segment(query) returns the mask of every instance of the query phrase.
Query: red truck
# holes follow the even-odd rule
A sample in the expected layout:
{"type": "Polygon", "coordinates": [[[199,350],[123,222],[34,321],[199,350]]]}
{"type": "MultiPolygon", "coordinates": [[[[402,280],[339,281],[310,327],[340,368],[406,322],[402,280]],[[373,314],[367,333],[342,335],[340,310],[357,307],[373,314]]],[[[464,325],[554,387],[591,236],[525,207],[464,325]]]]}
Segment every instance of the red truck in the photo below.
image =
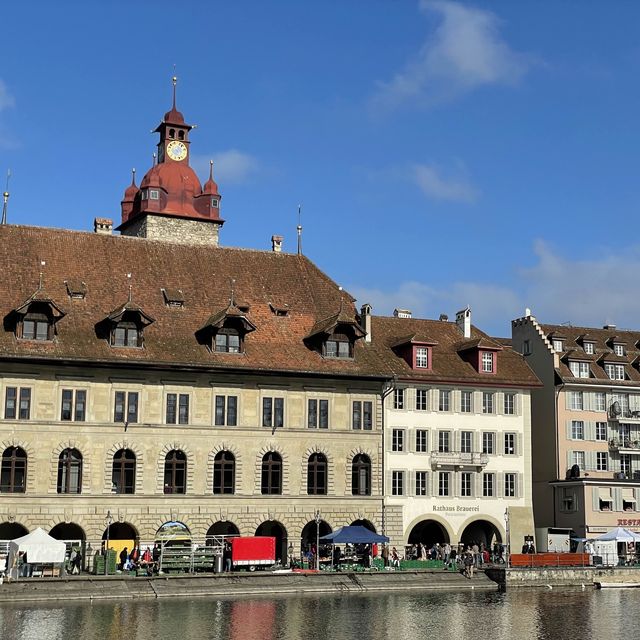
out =
{"type": "Polygon", "coordinates": [[[246,567],[252,572],[258,567],[273,566],[275,563],[275,537],[265,537],[237,537],[231,538],[231,551],[232,567],[237,568],[246,567]]]}

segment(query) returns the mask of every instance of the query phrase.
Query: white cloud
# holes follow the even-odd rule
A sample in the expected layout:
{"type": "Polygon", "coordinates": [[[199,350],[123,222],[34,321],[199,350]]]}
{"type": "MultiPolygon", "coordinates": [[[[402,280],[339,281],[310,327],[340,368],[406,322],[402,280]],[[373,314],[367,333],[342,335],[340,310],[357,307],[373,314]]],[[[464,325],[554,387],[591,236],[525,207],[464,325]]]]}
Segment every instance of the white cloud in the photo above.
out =
{"type": "Polygon", "coordinates": [[[0,79],[0,112],[15,105],[15,101],[14,97],[10,93],[6,85],[2,79],[0,79]]]}
{"type": "Polygon", "coordinates": [[[416,103],[424,106],[448,101],[484,85],[517,83],[531,65],[531,57],[512,50],[499,33],[500,21],[494,13],[448,0],[421,0],[420,9],[428,15],[436,15],[439,20],[438,26],[427,38],[420,50],[392,80],[381,84],[372,101],[372,106],[379,111],[389,110],[406,103],[416,103]]]}
{"type": "Polygon", "coordinates": [[[600,326],[606,323],[613,323],[622,328],[640,328],[640,297],[635,294],[640,274],[640,245],[614,249],[600,249],[597,259],[572,260],[556,253],[543,242],[537,241],[534,246],[536,265],[516,270],[513,286],[468,280],[435,286],[416,281],[407,281],[389,290],[352,286],[346,288],[358,299],[358,304],[371,303],[377,315],[390,315],[395,307],[412,309],[414,317],[438,318],[440,313],[447,313],[452,320],[456,311],[470,304],[474,324],[495,335],[510,336],[510,320],[523,315],[526,307],[530,308],[539,321],[545,323],[569,322],[576,326],[600,326]]]}
{"type": "Polygon", "coordinates": [[[435,166],[431,165],[418,164],[411,167],[411,176],[414,182],[426,196],[440,200],[444,200],[468,203],[475,202],[479,196],[479,192],[463,177],[456,178],[443,176],[435,166]]]}
{"type": "Polygon", "coordinates": [[[192,157],[191,164],[201,177],[208,176],[210,158],[214,161],[213,169],[214,173],[214,178],[219,185],[230,184],[238,184],[246,182],[249,179],[260,169],[260,165],[257,159],[249,154],[240,151],[236,149],[231,149],[227,150],[215,152],[208,156],[197,155],[192,157]]]}

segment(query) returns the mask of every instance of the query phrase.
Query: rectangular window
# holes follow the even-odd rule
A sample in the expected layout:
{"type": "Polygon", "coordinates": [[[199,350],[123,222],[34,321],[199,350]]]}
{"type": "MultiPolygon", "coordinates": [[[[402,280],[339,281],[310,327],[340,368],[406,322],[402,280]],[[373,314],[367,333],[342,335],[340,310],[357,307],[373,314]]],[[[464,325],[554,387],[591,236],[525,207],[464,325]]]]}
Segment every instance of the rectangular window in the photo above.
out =
{"type": "Polygon", "coordinates": [[[504,433],[504,455],[516,455],[516,433],[504,433]]]}
{"type": "Polygon", "coordinates": [[[394,409],[404,409],[405,407],[404,403],[405,399],[405,390],[402,388],[396,388],[394,391],[394,409]]]}
{"type": "Polygon", "coordinates": [[[571,422],[571,439],[576,440],[584,440],[584,421],[577,421],[575,420],[571,422]]]}
{"type": "Polygon", "coordinates": [[[86,405],[86,390],[76,390],[64,389],[62,392],[61,419],[63,421],[85,421],[86,405]]]}
{"type": "Polygon", "coordinates": [[[569,394],[569,408],[572,410],[583,410],[583,392],[579,391],[570,391],[569,394]]]}
{"type": "Polygon", "coordinates": [[[29,420],[30,418],[31,392],[31,388],[20,388],[19,405],[19,420],[29,420]]]}
{"type": "Polygon", "coordinates": [[[404,471],[392,471],[392,496],[400,496],[404,495],[404,471]]]}
{"type": "Polygon", "coordinates": [[[625,380],[625,372],[624,365],[620,364],[611,364],[605,363],[604,368],[607,375],[610,379],[615,380],[625,380]]]}
{"type": "Polygon", "coordinates": [[[554,351],[558,352],[562,352],[563,350],[563,341],[561,340],[553,340],[553,347],[554,351]]]}
{"type": "Polygon", "coordinates": [[[515,415],[515,397],[516,397],[514,393],[504,393],[504,415],[515,415]]]}
{"type": "Polygon", "coordinates": [[[589,363],[585,362],[573,362],[572,360],[569,364],[572,375],[577,378],[589,378],[590,370],[589,363]]]}
{"type": "Polygon", "coordinates": [[[328,400],[308,399],[308,428],[317,428],[328,429],[328,400]]]}
{"type": "Polygon", "coordinates": [[[594,395],[594,411],[606,411],[606,394],[603,392],[596,392],[594,395]]]}
{"type": "Polygon", "coordinates": [[[460,488],[460,495],[463,497],[472,497],[472,473],[468,472],[462,472],[460,475],[460,479],[461,483],[460,488]]]}
{"type": "Polygon", "coordinates": [[[215,426],[237,426],[237,396],[233,396],[215,395],[215,417],[214,422],[215,426]]]}
{"type": "Polygon", "coordinates": [[[523,355],[529,355],[531,354],[531,350],[530,339],[529,341],[528,339],[523,341],[523,349],[522,351],[523,355]]]}
{"type": "Polygon", "coordinates": [[[184,394],[168,393],[166,400],[166,424],[188,424],[189,420],[189,394],[184,394]]]}
{"type": "Polygon", "coordinates": [[[5,410],[4,415],[5,419],[15,419],[17,414],[17,391],[18,391],[16,387],[7,387],[5,397],[5,410]]]}
{"type": "Polygon", "coordinates": [[[484,414],[492,414],[494,411],[494,394],[490,392],[483,392],[482,396],[482,400],[483,404],[482,405],[484,414]]]}
{"type": "Polygon", "coordinates": [[[463,453],[472,453],[473,432],[467,431],[462,431],[461,436],[460,451],[463,453]]]}
{"type": "Polygon", "coordinates": [[[415,496],[427,496],[427,471],[417,471],[415,477],[415,496]]]}
{"type": "Polygon", "coordinates": [[[280,397],[264,397],[262,405],[262,427],[279,428],[283,427],[284,421],[284,398],[280,397]]]}
{"type": "Polygon", "coordinates": [[[424,453],[428,452],[428,431],[423,429],[417,429],[416,432],[416,452],[424,453]]]}
{"type": "Polygon", "coordinates": [[[7,387],[5,394],[5,410],[4,415],[5,419],[11,419],[30,420],[31,388],[7,387]]]}
{"type": "Polygon", "coordinates": [[[397,452],[404,452],[404,439],[405,433],[404,429],[392,429],[392,451],[397,452]]]}
{"type": "Polygon", "coordinates": [[[596,471],[608,471],[608,456],[607,452],[596,452],[596,471]]]}
{"type": "Polygon", "coordinates": [[[472,392],[464,390],[461,393],[461,400],[460,411],[464,413],[472,413],[472,392]]]}
{"type": "Polygon", "coordinates": [[[444,412],[448,412],[450,409],[450,391],[441,389],[439,392],[439,405],[438,410],[444,412]]]}
{"type": "Polygon", "coordinates": [[[442,497],[448,497],[450,494],[450,472],[439,472],[438,481],[438,495],[442,497]]]}
{"type": "Polygon", "coordinates": [[[621,344],[614,344],[614,353],[618,356],[625,356],[626,354],[625,350],[625,346],[621,344]]]}
{"type": "Polygon", "coordinates": [[[373,420],[373,403],[369,401],[354,401],[352,405],[352,428],[355,430],[372,430],[373,420]]]}
{"type": "Polygon", "coordinates": [[[483,454],[495,454],[495,433],[491,432],[482,432],[482,440],[483,454]]]}
{"type": "Polygon", "coordinates": [[[483,497],[494,497],[495,493],[495,473],[483,473],[483,497]]]}
{"type": "Polygon", "coordinates": [[[138,423],[138,392],[134,392],[116,391],[114,398],[114,422],[138,423]]]}
{"type": "Polygon", "coordinates": [[[571,457],[571,461],[572,465],[578,465],[581,469],[585,469],[585,451],[573,451],[571,457]]]}
{"type": "Polygon", "coordinates": [[[574,489],[570,488],[563,487],[561,495],[561,511],[574,511],[576,507],[575,494],[574,489]]]}
{"type": "Polygon", "coordinates": [[[594,353],[594,343],[589,342],[585,342],[583,346],[584,346],[584,350],[585,354],[593,355],[594,353]]]}
{"type": "Polygon", "coordinates": [[[426,411],[428,407],[428,390],[424,389],[416,389],[416,410],[426,411]]]}
{"type": "Polygon", "coordinates": [[[494,373],[494,352],[482,352],[482,373],[494,373]]]}
{"type": "Polygon", "coordinates": [[[429,368],[428,355],[428,348],[424,347],[417,347],[415,355],[416,368],[429,368]]]}
{"type": "Polygon", "coordinates": [[[450,431],[438,431],[438,451],[444,453],[450,452],[450,431]]]}
{"type": "Polygon", "coordinates": [[[504,497],[516,497],[516,473],[504,473],[504,497]]]}
{"type": "Polygon", "coordinates": [[[607,441],[607,422],[596,422],[596,440],[603,441],[607,441]]]}

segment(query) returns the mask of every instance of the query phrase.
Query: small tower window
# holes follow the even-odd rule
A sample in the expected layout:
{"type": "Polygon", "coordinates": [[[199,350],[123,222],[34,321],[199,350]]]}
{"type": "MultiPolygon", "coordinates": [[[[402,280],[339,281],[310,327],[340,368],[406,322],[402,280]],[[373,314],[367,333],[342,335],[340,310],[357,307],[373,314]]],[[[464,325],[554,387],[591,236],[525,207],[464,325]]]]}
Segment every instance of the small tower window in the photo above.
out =
{"type": "Polygon", "coordinates": [[[218,208],[219,204],[219,200],[216,198],[211,198],[211,207],[216,208],[218,208]]]}
{"type": "Polygon", "coordinates": [[[174,130],[173,128],[169,130],[169,137],[171,138],[175,138],[175,128],[174,130]]]}
{"type": "Polygon", "coordinates": [[[185,132],[182,130],[181,129],[178,133],[178,137],[180,140],[184,140],[185,136],[185,132]]]}
{"type": "Polygon", "coordinates": [[[151,200],[159,200],[159,191],[157,190],[153,190],[153,189],[149,191],[149,196],[151,200]]]}

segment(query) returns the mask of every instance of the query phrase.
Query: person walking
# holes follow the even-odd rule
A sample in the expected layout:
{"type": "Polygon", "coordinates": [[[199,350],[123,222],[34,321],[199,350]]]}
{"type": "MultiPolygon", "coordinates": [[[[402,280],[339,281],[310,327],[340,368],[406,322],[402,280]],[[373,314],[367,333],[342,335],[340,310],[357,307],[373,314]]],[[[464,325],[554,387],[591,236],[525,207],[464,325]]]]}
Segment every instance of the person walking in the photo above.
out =
{"type": "Polygon", "coordinates": [[[121,552],[120,551],[119,558],[120,562],[118,567],[120,571],[123,571],[127,562],[128,558],[128,548],[124,547],[121,552]]]}

